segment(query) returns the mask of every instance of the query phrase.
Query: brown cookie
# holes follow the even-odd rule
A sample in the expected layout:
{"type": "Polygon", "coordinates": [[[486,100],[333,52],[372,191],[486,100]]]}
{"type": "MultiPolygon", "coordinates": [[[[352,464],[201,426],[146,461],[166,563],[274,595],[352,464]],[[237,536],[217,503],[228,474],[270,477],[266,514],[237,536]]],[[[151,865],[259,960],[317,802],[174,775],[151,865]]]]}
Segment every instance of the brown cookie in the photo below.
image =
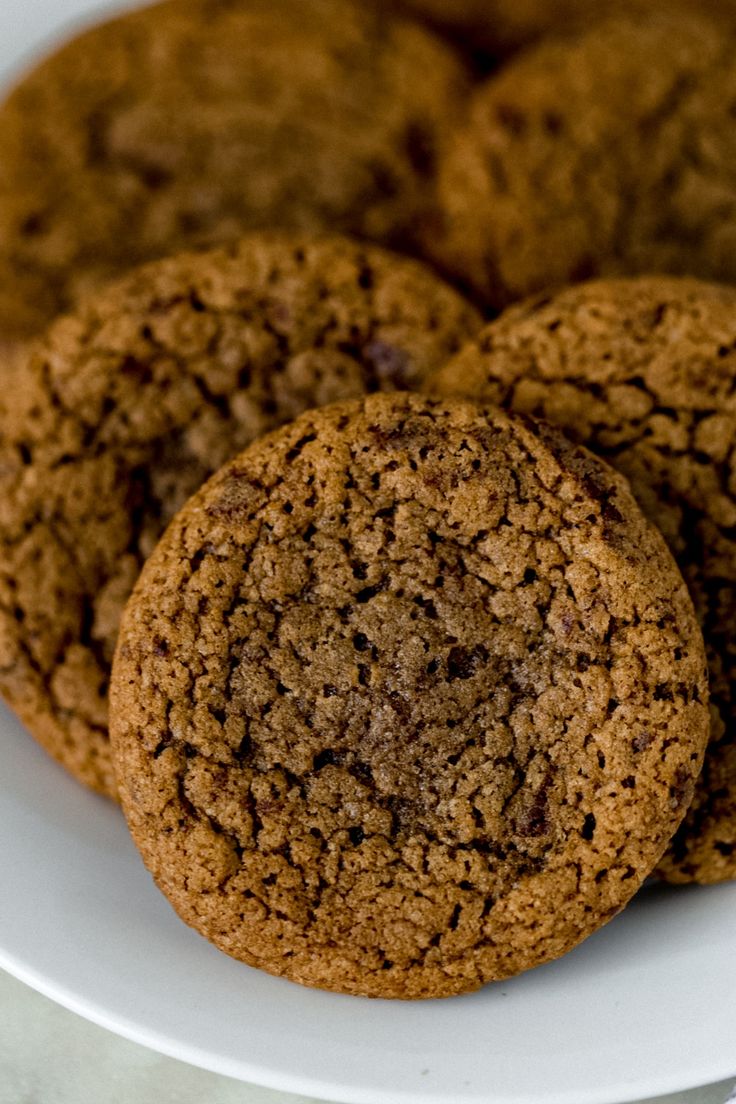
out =
{"type": "Polygon", "coordinates": [[[171,516],[215,469],[258,436],[312,406],[378,389],[416,386],[479,328],[480,320],[458,295],[416,263],[342,239],[314,240],[259,234],[225,250],[151,263],[82,305],[75,314],[58,321],[30,354],[24,369],[24,390],[13,416],[0,421],[5,440],[0,455],[0,691],[48,751],[89,786],[113,795],[114,783],[107,736],[107,681],[121,611],[144,560],[171,516]]]}
{"type": "Polygon", "coordinates": [[[593,282],[509,309],[436,376],[431,389],[443,395],[460,391],[523,412],[546,417],[624,472],[644,512],[661,529],[688,583],[705,637],[710,673],[712,737],[693,804],[660,869],[668,880],[711,882],[736,877],[736,548],[736,289],[693,280],[657,277],[593,282]]]}
{"type": "Polygon", "coordinates": [[[646,20],[613,20],[571,39],[540,43],[509,64],[476,91],[465,126],[458,128],[441,157],[439,188],[445,215],[444,233],[433,233],[428,245],[445,265],[496,306],[549,286],[599,275],[629,275],[658,271],[736,281],[736,68],[733,64],[736,35],[705,19],[658,15],[646,20]]]}
{"type": "Polygon", "coordinates": [[[76,301],[79,293],[134,265],[187,248],[220,244],[248,230],[273,227],[309,231],[345,231],[389,245],[411,240],[431,203],[435,147],[465,89],[464,73],[449,49],[421,27],[345,0],[167,0],[105,23],[76,38],[26,76],[0,108],[0,334],[32,334],[76,301]]]}
{"type": "Polygon", "coordinates": [[[470,403],[395,393],[313,411],[257,443],[217,474],[181,511],[150,558],[123,617],[111,688],[111,730],[124,810],[143,859],[181,916],[230,955],[295,981],[354,994],[409,998],[443,996],[477,988],[560,955],[619,911],[655,864],[689,802],[708,733],[704,648],[687,591],[660,535],[645,520],[621,477],[553,429],[470,403]]]}
{"type": "Polygon", "coordinates": [[[473,0],[401,0],[401,6],[418,17],[425,19],[432,27],[458,38],[472,51],[481,51],[496,59],[504,58],[524,46],[550,36],[560,37],[586,29],[611,17],[620,15],[649,18],[658,11],[677,12],[686,14],[707,12],[709,16],[733,20],[736,10],[735,0],[594,0],[473,0]]]}

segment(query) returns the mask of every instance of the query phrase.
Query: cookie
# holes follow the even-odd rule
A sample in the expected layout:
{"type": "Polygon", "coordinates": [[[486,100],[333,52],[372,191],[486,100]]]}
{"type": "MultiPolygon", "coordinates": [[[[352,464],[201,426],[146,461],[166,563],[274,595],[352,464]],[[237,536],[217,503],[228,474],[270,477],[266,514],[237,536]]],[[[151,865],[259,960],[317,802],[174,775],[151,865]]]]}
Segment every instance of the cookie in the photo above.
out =
{"type": "Polygon", "coordinates": [[[444,213],[444,231],[434,232],[427,246],[445,266],[496,307],[550,286],[595,277],[660,272],[736,281],[736,175],[734,109],[736,102],[736,69],[732,63],[736,37],[716,22],[657,14],[646,20],[613,20],[571,39],[541,43],[520,56],[479,88],[471,103],[467,122],[458,129],[440,157],[439,190],[444,213]]]}
{"type": "Polygon", "coordinates": [[[421,27],[345,0],[167,0],[100,25],[75,39],[27,75],[0,108],[0,334],[34,334],[85,292],[134,265],[185,249],[222,244],[246,231],[271,227],[312,232],[342,231],[393,246],[411,240],[432,204],[435,148],[465,90],[464,72],[450,49],[421,27]]]}
{"type": "Polygon", "coordinates": [[[736,590],[736,290],[695,280],[659,277],[596,281],[509,309],[436,376],[431,387],[440,394],[467,393],[518,411],[545,417],[616,466],[627,477],[644,512],[661,529],[688,583],[705,637],[710,674],[712,736],[693,804],[660,869],[669,881],[715,882],[736,877],[736,590]]]}
{"type": "Polygon", "coordinates": [[[74,315],[58,320],[30,354],[23,371],[24,387],[13,416],[0,424],[0,580],[0,691],[47,750],[85,783],[112,796],[115,791],[107,734],[107,684],[120,613],[142,565],[170,517],[215,469],[258,436],[310,407],[376,389],[417,385],[481,326],[473,309],[420,265],[371,247],[336,238],[323,240],[256,234],[227,249],[151,263],[83,304],[74,315]]]}
{"type": "Polygon", "coordinates": [[[651,18],[653,12],[661,11],[686,13],[705,12],[712,17],[733,19],[736,14],[736,4],[731,0],[698,0],[697,7],[692,0],[609,0],[593,3],[588,0],[524,0],[455,0],[449,5],[446,0],[402,0],[402,7],[439,30],[457,38],[473,52],[479,51],[498,61],[543,37],[568,35],[590,27],[614,15],[635,16],[641,18],[651,18]]]}
{"type": "Polygon", "coordinates": [[[703,645],[687,591],[661,537],[645,520],[620,476],[552,429],[465,401],[434,402],[411,394],[382,395],[306,413],[227,464],[179,513],[149,560],[123,617],[111,686],[111,732],[124,812],[144,860],[180,916],[231,956],[301,983],[353,994],[409,998],[445,996],[472,990],[560,955],[619,911],[654,865],[689,803],[707,737],[707,689],[703,645]]]}

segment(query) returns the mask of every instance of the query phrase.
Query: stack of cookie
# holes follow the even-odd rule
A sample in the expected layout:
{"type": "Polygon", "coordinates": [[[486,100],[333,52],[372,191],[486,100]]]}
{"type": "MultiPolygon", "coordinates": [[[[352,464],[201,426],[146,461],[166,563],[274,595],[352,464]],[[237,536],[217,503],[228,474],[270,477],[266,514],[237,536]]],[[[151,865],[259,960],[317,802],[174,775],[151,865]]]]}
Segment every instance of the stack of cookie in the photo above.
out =
{"type": "Polygon", "coordinates": [[[623,908],[652,871],[673,882],[736,878],[736,764],[733,625],[736,608],[736,290],[692,277],[731,277],[736,184],[729,162],[729,17],[697,17],[679,0],[652,7],[622,0],[609,22],[572,18],[566,37],[548,38],[546,5],[503,5],[458,5],[447,41],[413,18],[444,22],[437,4],[406,0],[415,17],[340,0],[167,0],[82,34],[24,79],[0,108],[0,332],[7,374],[0,414],[0,692],[45,748],[83,783],[120,802],[145,863],[182,918],[233,957],[303,983],[360,995],[414,998],[460,994],[563,954],[623,908]],[[458,39],[498,56],[543,37],[476,84],[458,39]],[[518,303],[488,324],[497,309],[551,284],[599,278],[518,303]]]}

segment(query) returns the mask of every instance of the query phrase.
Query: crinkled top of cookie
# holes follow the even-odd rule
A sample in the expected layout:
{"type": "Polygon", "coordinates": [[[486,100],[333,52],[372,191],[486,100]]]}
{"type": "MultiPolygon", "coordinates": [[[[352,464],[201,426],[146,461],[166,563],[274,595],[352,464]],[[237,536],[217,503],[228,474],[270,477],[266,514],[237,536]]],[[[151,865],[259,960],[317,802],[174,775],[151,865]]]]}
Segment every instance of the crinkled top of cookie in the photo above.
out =
{"type": "Polygon", "coordinates": [[[596,276],[660,271],[736,280],[736,160],[734,155],[735,33],[705,18],[656,12],[648,18],[611,20],[567,40],[543,42],[513,60],[475,93],[467,123],[453,134],[441,162],[440,191],[446,217],[445,236],[434,235],[427,247],[497,306],[550,285],[596,276]]]}
{"type": "Polygon", "coordinates": [[[166,0],[102,24],[76,38],[25,76],[0,109],[0,333],[34,333],[87,289],[137,263],[195,246],[220,244],[248,230],[273,227],[313,231],[345,231],[393,245],[411,238],[430,205],[436,144],[466,88],[460,66],[447,47],[422,28],[348,0],[166,0]]]}
{"type": "Polygon", "coordinates": [[[123,804],[135,839],[157,882],[186,920],[235,957],[301,982],[352,993],[394,997],[440,996],[469,990],[561,954],[621,908],[656,861],[689,802],[708,731],[703,645],[684,584],[660,536],[644,519],[620,476],[550,428],[465,402],[435,402],[410,395],[378,395],[305,414],[227,464],[179,514],[148,561],[124,617],[113,674],[111,724],[123,804]]]}
{"type": "Polygon", "coordinates": [[[688,583],[705,636],[709,664],[713,727],[711,743],[693,805],[662,867],[668,879],[712,881],[736,877],[736,650],[733,643],[736,620],[736,290],[695,280],[657,277],[596,281],[512,307],[435,376],[431,386],[440,394],[461,392],[523,412],[547,418],[611,462],[628,477],[637,500],[664,535],[688,583]]]}
{"type": "Polygon", "coordinates": [[[383,388],[416,386],[478,329],[480,318],[458,295],[420,265],[375,248],[336,238],[320,240],[256,234],[225,250],[155,262],[87,301],[76,313],[57,322],[31,352],[17,381],[24,387],[0,422],[5,441],[0,456],[0,690],[49,750],[86,782],[108,793],[115,792],[106,734],[106,684],[120,613],[141,566],[170,517],[215,469],[258,436],[313,406],[383,388]]]}

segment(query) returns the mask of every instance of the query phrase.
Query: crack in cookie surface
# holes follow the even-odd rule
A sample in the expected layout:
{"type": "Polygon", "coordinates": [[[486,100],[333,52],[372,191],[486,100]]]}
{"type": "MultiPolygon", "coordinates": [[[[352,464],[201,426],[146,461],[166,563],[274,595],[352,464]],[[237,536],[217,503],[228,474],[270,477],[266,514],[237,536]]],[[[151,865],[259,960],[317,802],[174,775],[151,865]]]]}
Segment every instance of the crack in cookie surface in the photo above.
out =
{"type": "Polygon", "coordinates": [[[347,992],[400,997],[438,996],[465,991],[561,954],[621,908],[653,866],[689,802],[708,731],[703,646],[684,585],[659,536],[647,526],[621,479],[553,431],[466,403],[437,403],[408,395],[378,396],[308,414],[261,441],[223,469],[179,514],[148,563],[125,615],[113,676],[112,734],[124,808],[134,837],[156,880],[183,917],[230,954],[294,980],[347,992]]]}
{"type": "Polygon", "coordinates": [[[693,805],[660,870],[672,881],[715,881],[736,877],[736,705],[733,688],[736,666],[733,627],[736,616],[736,501],[734,495],[736,460],[736,324],[736,294],[729,288],[686,279],[638,278],[594,282],[513,307],[441,371],[431,385],[440,393],[462,392],[552,421],[624,472],[643,510],[663,533],[687,581],[705,638],[710,674],[712,737],[693,805]]]}
{"type": "Polygon", "coordinates": [[[311,406],[388,387],[414,387],[481,325],[473,309],[420,265],[340,238],[318,239],[258,234],[222,251],[180,257],[146,266],[56,324],[29,356],[19,387],[23,397],[0,418],[2,436],[0,527],[0,689],[44,745],[79,777],[110,794],[115,789],[106,736],[106,689],[120,613],[144,560],[172,515],[217,467],[255,438],[311,406]]]}

